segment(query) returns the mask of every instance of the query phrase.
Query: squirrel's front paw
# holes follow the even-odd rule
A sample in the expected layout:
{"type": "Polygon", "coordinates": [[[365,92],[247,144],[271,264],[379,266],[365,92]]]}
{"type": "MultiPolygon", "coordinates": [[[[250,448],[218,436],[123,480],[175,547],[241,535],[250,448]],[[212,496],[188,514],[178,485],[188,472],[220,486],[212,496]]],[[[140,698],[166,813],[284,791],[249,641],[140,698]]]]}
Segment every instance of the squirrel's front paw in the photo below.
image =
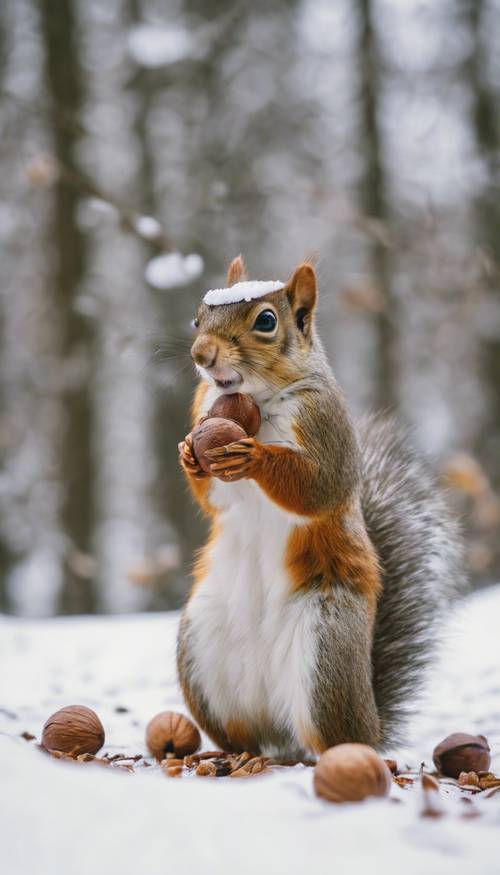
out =
{"type": "Polygon", "coordinates": [[[208,451],[204,454],[209,461],[211,474],[227,482],[233,482],[241,479],[254,477],[257,469],[260,451],[260,443],[253,438],[246,438],[208,451]]]}
{"type": "Polygon", "coordinates": [[[196,479],[201,479],[210,476],[200,466],[194,455],[192,443],[192,436],[190,434],[186,436],[185,440],[178,444],[179,456],[179,461],[185,472],[196,479]]]}

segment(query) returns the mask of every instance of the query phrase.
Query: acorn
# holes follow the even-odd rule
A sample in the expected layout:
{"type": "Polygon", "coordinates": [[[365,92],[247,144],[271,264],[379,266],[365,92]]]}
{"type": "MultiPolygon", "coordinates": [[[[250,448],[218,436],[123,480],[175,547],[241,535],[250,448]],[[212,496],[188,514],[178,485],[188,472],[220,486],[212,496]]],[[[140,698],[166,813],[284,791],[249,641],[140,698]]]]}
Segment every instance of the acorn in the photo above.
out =
{"type": "Polygon", "coordinates": [[[150,753],[160,761],[169,757],[180,759],[197,751],[201,743],[201,737],[197,728],[185,715],[171,711],[164,711],[153,717],[146,727],[146,743],[150,753]]]}
{"type": "Polygon", "coordinates": [[[219,396],[208,411],[208,416],[222,418],[232,420],[239,424],[244,430],[247,436],[254,437],[259,430],[261,422],[261,416],[259,407],[251,397],[242,393],[233,393],[219,396]]]}
{"type": "Polygon", "coordinates": [[[314,787],[316,795],[336,803],[359,801],[371,796],[382,797],[389,795],[392,781],[390,770],[383,759],[369,746],[357,743],[344,743],[326,750],[320,757],[314,771],[314,787]]]}
{"type": "Polygon", "coordinates": [[[464,733],[453,733],[447,737],[436,746],[433,753],[433,760],[436,767],[443,775],[457,779],[461,773],[488,771],[491,760],[490,749],[487,739],[481,735],[474,736],[464,733]]]}
{"type": "Polygon", "coordinates": [[[90,754],[95,755],[104,744],[105,736],[104,728],[97,714],[91,709],[84,706],[73,705],[65,707],[51,715],[43,726],[41,746],[50,751],[54,750],[69,754],[76,757],[82,754],[90,754]]]}
{"type": "Polygon", "coordinates": [[[220,417],[214,417],[204,420],[192,433],[193,451],[195,456],[203,470],[210,474],[210,463],[205,454],[208,450],[224,446],[230,443],[241,440],[247,437],[247,434],[241,425],[232,420],[225,419],[220,417]]]}

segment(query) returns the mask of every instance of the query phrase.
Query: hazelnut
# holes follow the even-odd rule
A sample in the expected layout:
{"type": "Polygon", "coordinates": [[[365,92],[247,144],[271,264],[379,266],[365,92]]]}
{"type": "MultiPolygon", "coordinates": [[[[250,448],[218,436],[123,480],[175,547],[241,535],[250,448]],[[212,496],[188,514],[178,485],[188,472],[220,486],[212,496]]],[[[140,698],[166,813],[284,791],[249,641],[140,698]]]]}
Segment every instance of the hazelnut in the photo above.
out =
{"type": "Polygon", "coordinates": [[[463,733],[453,733],[447,737],[435,747],[433,754],[433,760],[436,767],[443,775],[457,779],[461,772],[473,772],[488,771],[491,762],[490,751],[487,739],[481,735],[475,736],[463,733]]]}
{"type": "Polygon", "coordinates": [[[56,750],[76,757],[82,754],[90,754],[95,755],[104,744],[105,734],[101,721],[95,712],[87,707],[74,705],[65,707],[56,712],[47,719],[42,731],[42,747],[48,750],[56,750]]]}
{"type": "Polygon", "coordinates": [[[359,801],[370,796],[388,796],[392,782],[391,774],[386,764],[371,747],[356,743],[344,743],[328,749],[320,757],[314,771],[314,788],[317,795],[336,803],[359,801]]]}
{"type": "Polygon", "coordinates": [[[176,758],[182,759],[186,755],[193,754],[199,747],[201,743],[200,733],[195,725],[184,715],[176,712],[166,711],[158,713],[148,724],[146,730],[146,743],[151,754],[161,761],[169,754],[176,758]]]}
{"type": "Polygon", "coordinates": [[[217,417],[207,419],[198,426],[192,433],[193,447],[194,454],[203,470],[210,474],[210,465],[209,461],[205,456],[206,451],[215,448],[220,447],[247,437],[246,433],[240,425],[234,421],[217,417]]]}
{"type": "Polygon", "coordinates": [[[245,431],[248,436],[255,436],[260,428],[261,420],[261,416],[259,407],[251,397],[245,394],[239,393],[226,394],[218,397],[208,412],[208,417],[218,417],[232,420],[238,423],[245,431]]]}

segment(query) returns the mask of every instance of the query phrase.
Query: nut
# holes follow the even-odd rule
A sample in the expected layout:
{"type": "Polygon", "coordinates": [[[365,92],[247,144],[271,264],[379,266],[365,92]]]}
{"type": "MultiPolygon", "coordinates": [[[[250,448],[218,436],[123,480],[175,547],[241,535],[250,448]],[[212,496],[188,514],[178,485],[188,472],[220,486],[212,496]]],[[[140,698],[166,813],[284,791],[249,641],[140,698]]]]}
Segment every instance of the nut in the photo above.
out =
{"type": "Polygon", "coordinates": [[[195,752],[201,744],[200,734],[196,726],[184,715],[176,712],[167,711],[158,713],[146,726],[146,743],[151,754],[161,761],[170,754],[180,759],[195,752]]]}
{"type": "Polygon", "coordinates": [[[196,774],[199,776],[209,776],[216,777],[216,766],[214,762],[208,761],[203,761],[199,763],[196,769],[196,774]]]}
{"type": "Polygon", "coordinates": [[[461,772],[473,772],[488,771],[491,761],[490,750],[487,739],[481,735],[475,736],[463,733],[454,733],[447,737],[435,747],[433,754],[433,760],[436,767],[443,775],[457,779],[461,772]]]}
{"type": "Polygon", "coordinates": [[[474,786],[479,788],[479,778],[476,772],[473,771],[469,772],[460,772],[458,779],[459,786],[470,787],[474,786]]]}
{"type": "Polygon", "coordinates": [[[210,462],[205,456],[206,451],[212,449],[223,446],[247,437],[246,433],[242,427],[234,421],[218,417],[215,417],[204,420],[192,433],[193,449],[195,456],[203,470],[210,474],[210,462]]]}
{"type": "Polygon", "coordinates": [[[390,770],[385,763],[371,747],[356,743],[344,743],[331,748],[322,754],[315,768],[314,779],[314,788],[317,795],[336,803],[359,801],[370,796],[388,796],[392,782],[390,770]]]}
{"type": "Polygon", "coordinates": [[[95,755],[104,744],[105,734],[101,721],[95,712],[88,707],[75,705],[65,707],[56,712],[47,719],[42,731],[42,747],[50,751],[55,750],[77,757],[82,754],[90,754],[95,755]]]}
{"type": "Polygon", "coordinates": [[[228,419],[236,422],[243,428],[248,436],[255,436],[260,428],[261,420],[260,409],[254,400],[248,395],[241,393],[233,393],[219,396],[213,404],[208,412],[208,416],[228,419]]]}

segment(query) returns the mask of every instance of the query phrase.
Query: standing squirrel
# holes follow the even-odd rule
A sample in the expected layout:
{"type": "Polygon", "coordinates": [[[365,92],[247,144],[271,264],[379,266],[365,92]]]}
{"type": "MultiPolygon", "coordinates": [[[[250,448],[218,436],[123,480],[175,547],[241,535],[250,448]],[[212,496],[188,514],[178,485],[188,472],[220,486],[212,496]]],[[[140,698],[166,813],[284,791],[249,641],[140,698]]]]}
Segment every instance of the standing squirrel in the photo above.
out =
{"type": "Polygon", "coordinates": [[[382,748],[399,740],[406,712],[432,654],[431,646],[439,611],[456,591],[460,577],[461,548],[455,526],[448,516],[442,495],[423,463],[388,423],[375,418],[355,429],[313,324],[318,289],[314,268],[308,263],[301,264],[288,282],[248,282],[241,255],[228,266],[227,287],[206,293],[194,323],[197,334],[190,352],[202,379],[195,396],[191,420],[194,428],[220,394],[238,392],[249,394],[260,407],[262,420],[258,435],[209,451],[210,474],[195,461],[191,434],[179,445],[180,461],[195,497],[212,522],[210,536],[196,563],[194,586],[181,620],[178,641],[178,671],[186,702],[201,727],[222,749],[300,757],[351,740],[382,748]]]}

